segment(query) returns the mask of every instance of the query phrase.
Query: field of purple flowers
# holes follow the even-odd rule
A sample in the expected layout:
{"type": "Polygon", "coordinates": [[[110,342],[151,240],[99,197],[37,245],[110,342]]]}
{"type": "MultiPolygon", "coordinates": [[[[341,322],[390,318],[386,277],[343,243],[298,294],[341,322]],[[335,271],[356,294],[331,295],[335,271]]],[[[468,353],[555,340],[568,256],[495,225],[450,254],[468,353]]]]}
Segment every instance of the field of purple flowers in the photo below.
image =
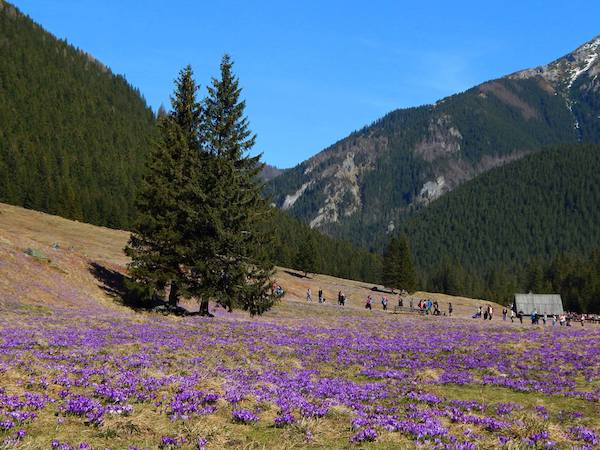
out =
{"type": "Polygon", "coordinates": [[[600,328],[515,326],[475,321],[408,317],[352,311],[329,313],[310,305],[282,305],[260,320],[220,312],[215,318],[175,318],[93,307],[91,303],[80,308],[2,311],[0,330],[0,448],[299,448],[432,448],[441,449],[508,448],[598,448],[600,441],[600,328]]]}

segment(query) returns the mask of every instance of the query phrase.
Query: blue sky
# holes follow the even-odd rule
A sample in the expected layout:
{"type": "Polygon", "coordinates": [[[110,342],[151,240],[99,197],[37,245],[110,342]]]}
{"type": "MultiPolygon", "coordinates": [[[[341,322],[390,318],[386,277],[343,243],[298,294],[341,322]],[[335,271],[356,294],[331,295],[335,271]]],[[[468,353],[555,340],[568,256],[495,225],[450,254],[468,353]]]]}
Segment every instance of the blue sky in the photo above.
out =
{"type": "Polygon", "coordinates": [[[570,51],[600,33],[600,1],[547,1],[527,0],[494,2],[472,1],[353,1],[299,0],[295,1],[111,0],[13,0],[17,6],[52,33],[89,52],[139,88],[151,106],[156,109],[162,102],[168,106],[174,78],[185,64],[192,64],[198,82],[203,86],[216,74],[222,53],[229,52],[237,63],[235,69],[240,78],[252,128],[258,135],[257,150],[263,152],[265,161],[280,167],[291,167],[347,135],[394,109],[430,103],[484,81],[525,68],[546,63],[570,51]]]}

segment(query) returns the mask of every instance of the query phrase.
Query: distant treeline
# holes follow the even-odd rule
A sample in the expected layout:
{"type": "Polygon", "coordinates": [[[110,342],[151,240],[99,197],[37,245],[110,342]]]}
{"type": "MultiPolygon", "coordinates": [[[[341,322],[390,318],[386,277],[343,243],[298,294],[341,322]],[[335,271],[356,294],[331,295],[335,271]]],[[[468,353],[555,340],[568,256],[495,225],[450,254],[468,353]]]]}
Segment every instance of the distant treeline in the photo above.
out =
{"type": "Polygon", "coordinates": [[[373,283],[379,283],[381,279],[382,259],[379,254],[372,253],[348,242],[334,239],[324,235],[282,212],[276,209],[272,226],[273,237],[272,258],[275,263],[280,266],[301,269],[297,264],[296,257],[303,247],[311,240],[315,249],[315,263],[314,272],[332,275],[338,277],[366,281],[373,283]]]}
{"type": "Polygon", "coordinates": [[[411,217],[403,226],[403,231],[409,236],[416,264],[421,275],[422,284],[430,289],[508,301],[514,292],[521,290],[559,292],[567,296],[569,307],[584,310],[600,310],[600,293],[596,288],[600,271],[597,259],[592,258],[593,248],[600,244],[600,144],[586,144],[557,147],[539,152],[478,177],[437,200],[428,207],[411,217]]]}

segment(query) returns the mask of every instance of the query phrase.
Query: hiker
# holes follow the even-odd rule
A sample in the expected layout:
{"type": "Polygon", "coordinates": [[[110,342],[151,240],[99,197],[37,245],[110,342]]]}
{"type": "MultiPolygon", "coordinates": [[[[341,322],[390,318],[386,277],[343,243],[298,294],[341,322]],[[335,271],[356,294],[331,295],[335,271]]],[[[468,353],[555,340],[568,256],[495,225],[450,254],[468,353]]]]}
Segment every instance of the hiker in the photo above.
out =
{"type": "Polygon", "coordinates": [[[502,311],[503,322],[504,321],[506,321],[507,314],[508,312],[505,306],[502,311]]]}
{"type": "Polygon", "coordinates": [[[538,314],[536,309],[534,307],[534,309],[531,314],[531,321],[532,325],[534,325],[538,323],[538,314]]]}
{"type": "Polygon", "coordinates": [[[342,303],[342,292],[340,291],[338,291],[338,305],[341,305],[342,303]]]}
{"type": "Polygon", "coordinates": [[[306,299],[308,302],[312,302],[312,295],[310,287],[307,289],[306,298],[306,299]]]}
{"type": "Polygon", "coordinates": [[[324,302],[323,292],[321,288],[319,288],[318,295],[318,303],[320,303],[320,304],[324,302]]]}
{"type": "Polygon", "coordinates": [[[452,304],[453,303],[449,302],[448,307],[448,315],[451,316],[452,316],[453,308],[452,304]]]}
{"type": "Polygon", "coordinates": [[[490,305],[488,305],[488,319],[491,320],[492,320],[493,314],[493,307],[490,305]]]}
{"type": "Polygon", "coordinates": [[[387,297],[383,296],[382,295],[381,301],[382,307],[385,312],[387,310],[387,306],[388,302],[387,297]]]}
{"type": "Polygon", "coordinates": [[[370,295],[368,295],[365,306],[366,309],[372,310],[372,299],[370,295]]]}
{"type": "Polygon", "coordinates": [[[340,301],[340,306],[345,306],[346,298],[345,294],[342,291],[340,301]]]}

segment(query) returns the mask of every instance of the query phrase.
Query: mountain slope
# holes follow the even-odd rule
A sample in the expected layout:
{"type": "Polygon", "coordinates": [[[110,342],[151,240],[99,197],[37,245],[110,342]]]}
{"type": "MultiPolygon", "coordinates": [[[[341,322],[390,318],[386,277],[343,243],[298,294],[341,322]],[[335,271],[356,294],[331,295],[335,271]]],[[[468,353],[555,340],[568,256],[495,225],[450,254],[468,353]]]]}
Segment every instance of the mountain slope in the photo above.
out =
{"type": "Polygon", "coordinates": [[[147,154],[148,142],[153,132],[154,117],[139,92],[130,86],[123,77],[112,74],[110,70],[89,55],[52,36],[11,5],[0,0],[0,129],[0,200],[93,223],[117,227],[129,226],[134,215],[133,200],[147,154]]]}
{"type": "Polygon", "coordinates": [[[600,245],[600,150],[600,144],[582,144],[573,146],[561,146],[536,153],[475,178],[435,201],[406,221],[401,227],[410,237],[416,262],[423,272],[430,272],[444,260],[460,263],[466,270],[482,275],[491,270],[504,267],[519,270],[534,257],[547,261],[563,253],[588,254],[594,246],[600,245]]]}
{"type": "Polygon", "coordinates": [[[307,223],[332,235],[349,239],[380,250],[388,235],[410,211],[420,208],[466,181],[493,168],[522,157],[545,146],[598,140],[600,136],[600,81],[597,76],[600,69],[600,36],[566,56],[543,68],[525,71],[485,83],[432,105],[394,111],[366,128],[354,133],[271,181],[268,188],[276,204],[307,223]]]}

